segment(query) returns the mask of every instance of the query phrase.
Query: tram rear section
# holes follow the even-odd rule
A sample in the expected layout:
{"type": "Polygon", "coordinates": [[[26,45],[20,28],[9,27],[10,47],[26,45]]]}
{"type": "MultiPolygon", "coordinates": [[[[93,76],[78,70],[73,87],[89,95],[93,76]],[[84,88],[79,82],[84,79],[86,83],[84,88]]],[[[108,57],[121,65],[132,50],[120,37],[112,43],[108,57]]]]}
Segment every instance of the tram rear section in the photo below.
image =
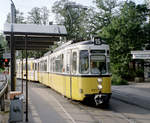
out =
{"type": "MultiPolygon", "coordinates": [[[[109,57],[109,46],[106,44],[100,43],[99,45],[95,45],[93,41],[85,41],[77,43],[73,43],[73,41],[70,41],[55,49],[53,53],[49,52],[47,53],[42,57],[38,59],[30,58],[27,66],[29,71],[28,72],[29,80],[34,81],[38,81],[43,84],[50,87],[68,98],[70,98],[73,100],[83,101],[85,99],[91,99],[96,102],[94,103],[97,105],[102,104],[106,104],[108,103],[111,96],[111,79],[109,71],[109,66],[110,62],[109,57]]],[[[25,62],[22,61],[18,59],[17,62],[17,78],[21,78],[21,72],[22,65],[23,63],[23,68],[25,68],[25,62]]],[[[23,74],[25,73],[25,69],[23,69],[23,74]]]]}

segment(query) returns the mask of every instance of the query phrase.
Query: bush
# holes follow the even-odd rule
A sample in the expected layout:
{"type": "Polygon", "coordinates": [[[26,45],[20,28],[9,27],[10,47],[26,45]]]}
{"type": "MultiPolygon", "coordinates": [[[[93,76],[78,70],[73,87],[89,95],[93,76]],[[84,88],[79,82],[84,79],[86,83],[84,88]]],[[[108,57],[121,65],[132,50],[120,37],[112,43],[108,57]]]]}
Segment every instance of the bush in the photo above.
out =
{"type": "Polygon", "coordinates": [[[140,69],[136,70],[136,76],[139,77],[143,77],[144,76],[144,72],[143,69],[138,68],[140,69]]]}
{"type": "Polygon", "coordinates": [[[128,82],[120,77],[119,75],[113,74],[112,77],[112,85],[128,85],[128,82]]]}

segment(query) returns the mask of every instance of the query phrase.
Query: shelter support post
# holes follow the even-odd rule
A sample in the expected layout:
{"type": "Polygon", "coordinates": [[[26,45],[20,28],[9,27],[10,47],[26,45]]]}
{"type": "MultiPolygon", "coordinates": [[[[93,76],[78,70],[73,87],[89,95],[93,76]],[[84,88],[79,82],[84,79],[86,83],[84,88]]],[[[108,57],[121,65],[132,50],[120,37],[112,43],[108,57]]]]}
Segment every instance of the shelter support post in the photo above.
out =
{"type": "Polygon", "coordinates": [[[21,72],[22,84],[22,89],[21,90],[23,94],[23,49],[22,51],[22,63],[21,68],[21,72]]]}
{"type": "Polygon", "coordinates": [[[28,38],[26,34],[25,39],[25,47],[26,61],[26,122],[28,122],[28,59],[27,46],[27,40],[28,38]]]}
{"type": "Polygon", "coordinates": [[[14,35],[12,31],[11,33],[11,37],[10,35],[11,41],[10,43],[11,47],[10,45],[11,51],[11,91],[15,91],[16,87],[16,78],[15,65],[15,44],[14,35]]]}

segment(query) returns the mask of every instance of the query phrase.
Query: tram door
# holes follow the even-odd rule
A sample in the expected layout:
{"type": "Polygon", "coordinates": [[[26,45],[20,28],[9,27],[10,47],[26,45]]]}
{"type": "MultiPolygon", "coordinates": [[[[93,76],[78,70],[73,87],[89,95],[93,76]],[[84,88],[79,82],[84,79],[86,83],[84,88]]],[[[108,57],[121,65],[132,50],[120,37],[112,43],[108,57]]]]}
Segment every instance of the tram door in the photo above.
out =
{"type": "Polygon", "coordinates": [[[77,65],[76,67],[77,63],[77,51],[75,50],[70,50],[68,54],[69,55],[67,61],[68,59],[69,67],[69,71],[70,79],[69,77],[70,85],[70,97],[72,100],[73,92],[73,82],[74,84],[73,80],[74,82],[73,75],[75,75],[77,70],[77,65]]]}
{"type": "Polygon", "coordinates": [[[77,90],[77,85],[78,87],[77,82],[77,77],[74,76],[77,74],[77,63],[78,59],[77,54],[77,50],[75,49],[73,49],[71,53],[71,58],[70,62],[71,64],[71,88],[72,86],[71,91],[72,96],[74,99],[77,93],[78,93],[77,90]]]}
{"type": "Polygon", "coordinates": [[[67,90],[66,95],[68,95],[71,99],[72,97],[72,81],[71,68],[71,52],[73,51],[69,50],[67,51],[66,60],[66,71],[69,76],[70,77],[65,79],[67,79],[66,82],[67,80],[66,87],[67,85],[66,90],[67,88],[66,92],[67,90]],[[69,83],[68,84],[68,82],[69,82],[69,83]]]}

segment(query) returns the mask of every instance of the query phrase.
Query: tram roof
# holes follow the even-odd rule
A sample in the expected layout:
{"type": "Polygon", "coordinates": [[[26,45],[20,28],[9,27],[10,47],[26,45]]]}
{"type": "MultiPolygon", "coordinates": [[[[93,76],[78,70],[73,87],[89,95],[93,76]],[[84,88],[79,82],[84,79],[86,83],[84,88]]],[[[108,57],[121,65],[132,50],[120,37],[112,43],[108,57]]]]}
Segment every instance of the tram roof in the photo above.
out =
{"type": "MultiPolygon", "coordinates": [[[[49,48],[49,46],[55,44],[53,43],[59,41],[61,36],[66,36],[67,34],[66,28],[62,25],[46,25],[29,24],[13,24],[13,31],[15,43],[15,49],[18,50],[24,50],[25,48],[25,38],[27,35],[27,50],[36,50],[49,48]]],[[[10,43],[10,38],[12,31],[11,32],[12,24],[5,24],[4,27],[4,34],[6,35],[6,39],[8,42],[9,45],[10,43]]]]}

